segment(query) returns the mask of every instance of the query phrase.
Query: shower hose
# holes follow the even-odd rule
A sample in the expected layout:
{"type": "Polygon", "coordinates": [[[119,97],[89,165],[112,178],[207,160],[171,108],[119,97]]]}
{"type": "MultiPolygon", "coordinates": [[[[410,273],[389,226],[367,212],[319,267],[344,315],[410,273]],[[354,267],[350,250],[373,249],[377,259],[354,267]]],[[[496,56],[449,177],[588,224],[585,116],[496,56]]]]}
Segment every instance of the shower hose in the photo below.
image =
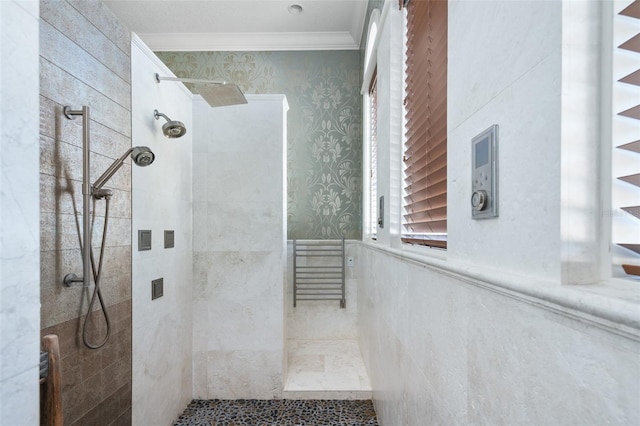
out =
{"type": "MultiPolygon", "coordinates": [[[[105,196],[105,216],[103,228],[99,259],[97,266],[94,259],[93,248],[91,248],[91,264],[95,283],[92,297],[89,304],[87,314],[85,317],[82,334],[83,341],[86,347],[90,349],[98,349],[104,346],[107,342],[110,336],[111,329],[111,325],[106,306],[104,302],[100,287],[102,274],[102,269],[105,247],[108,224],[110,196],[105,196]],[[97,344],[90,343],[87,334],[88,324],[90,315],[93,310],[96,301],[96,297],[98,299],[106,322],[106,334],[102,341],[97,344]]],[[[95,220],[95,206],[94,208],[92,224],[95,220]]]]}

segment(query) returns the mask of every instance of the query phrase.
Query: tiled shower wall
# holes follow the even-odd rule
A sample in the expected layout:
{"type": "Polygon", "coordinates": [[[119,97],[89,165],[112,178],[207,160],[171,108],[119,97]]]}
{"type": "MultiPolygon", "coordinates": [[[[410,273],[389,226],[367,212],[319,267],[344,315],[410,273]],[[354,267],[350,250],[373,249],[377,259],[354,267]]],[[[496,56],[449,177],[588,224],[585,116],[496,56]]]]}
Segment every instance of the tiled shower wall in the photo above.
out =
{"type": "Polygon", "coordinates": [[[249,104],[211,109],[199,96],[193,103],[193,279],[193,386],[195,398],[244,398],[269,399],[282,397],[285,331],[284,320],[284,282],[286,255],[285,236],[285,149],[287,105],[283,95],[247,95],[249,104]]]}
{"type": "MultiPolygon", "coordinates": [[[[84,104],[91,108],[91,181],[95,180],[114,160],[122,155],[131,145],[130,82],[130,34],[101,2],[84,0],[56,1],[43,0],[40,5],[40,88],[41,292],[41,322],[42,334],[56,333],[60,339],[65,424],[131,424],[131,169],[129,160],[106,185],[113,190],[102,282],[103,293],[112,324],[111,339],[102,349],[90,350],[83,346],[81,335],[82,325],[91,295],[86,288],[65,288],[61,280],[68,273],[82,274],[82,262],[80,254],[80,232],[82,220],[82,119],[68,120],[61,114],[64,105],[80,110],[84,104]]],[[[96,212],[92,244],[97,254],[104,217],[104,201],[91,203],[96,212]]],[[[100,341],[105,331],[103,316],[99,313],[92,318],[89,337],[92,342],[100,341]]]]}
{"type": "Polygon", "coordinates": [[[192,95],[182,84],[169,81],[158,84],[152,76],[156,73],[167,77],[171,73],[135,34],[132,39],[131,59],[132,67],[132,141],[134,145],[145,144],[155,153],[154,163],[147,167],[134,167],[132,171],[132,217],[133,239],[132,270],[132,425],[168,425],[183,411],[193,396],[192,365],[192,331],[193,327],[192,304],[193,268],[192,242],[192,139],[194,132],[192,121],[192,95]],[[163,135],[162,126],[165,121],[154,119],[154,109],[184,123],[187,133],[178,139],[168,139],[163,135]],[[151,250],[138,250],[138,230],[149,230],[153,233],[151,250]],[[163,297],[152,299],[151,281],[163,278],[163,297]],[[174,247],[164,247],[164,230],[174,230],[174,247]]]}
{"type": "Polygon", "coordinates": [[[334,238],[361,239],[362,184],[361,83],[360,51],[316,51],[308,52],[292,51],[288,52],[156,52],[159,57],[179,77],[211,79],[223,79],[236,82],[246,94],[284,94],[289,102],[287,153],[287,234],[289,239],[316,238],[334,238]]]}
{"type": "MultiPolygon", "coordinates": [[[[594,194],[594,185],[586,185],[598,172],[577,166],[599,149],[599,133],[590,131],[599,114],[597,63],[600,50],[597,37],[583,38],[583,34],[598,34],[601,5],[595,2],[485,2],[449,1],[448,24],[448,246],[445,258],[438,250],[394,247],[394,222],[378,231],[378,240],[355,243],[359,343],[370,377],[378,419],[384,425],[461,424],[563,424],[567,425],[638,424],[640,349],[637,314],[637,289],[618,284],[614,287],[561,285],[561,268],[565,269],[563,214],[574,207],[561,196],[566,183],[561,172],[572,172],[572,197],[584,187],[594,194]],[[499,124],[500,217],[484,221],[473,220],[469,209],[471,138],[493,123],[499,124]],[[564,148],[568,142],[573,149],[566,155],[564,148]],[[591,120],[582,119],[591,108],[591,120]],[[567,128],[577,132],[564,135],[567,128]]],[[[402,86],[397,84],[396,64],[401,63],[402,16],[396,7],[389,7],[377,51],[378,85],[393,88],[378,97],[378,111],[391,111],[402,86]]],[[[392,162],[378,166],[378,194],[397,196],[392,162]]],[[[585,197],[580,205],[583,216],[577,222],[588,232],[588,220],[603,214],[596,197],[585,197]]],[[[392,137],[378,138],[378,156],[393,153],[392,137]]],[[[393,135],[401,121],[379,122],[378,134],[393,135]]],[[[585,235],[582,254],[587,254],[592,235],[585,235]]]]}
{"type": "Polygon", "coordinates": [[[0,1],[0,122],[4,124],[0,129],[0,389],[0,425],[38,425],[38,358],[40,322],[39,283],[39,208],[38,195],[39,169],[38,122],[34,119],[38,113],[39,96],[38,89],[38,1],[0,1]]]}

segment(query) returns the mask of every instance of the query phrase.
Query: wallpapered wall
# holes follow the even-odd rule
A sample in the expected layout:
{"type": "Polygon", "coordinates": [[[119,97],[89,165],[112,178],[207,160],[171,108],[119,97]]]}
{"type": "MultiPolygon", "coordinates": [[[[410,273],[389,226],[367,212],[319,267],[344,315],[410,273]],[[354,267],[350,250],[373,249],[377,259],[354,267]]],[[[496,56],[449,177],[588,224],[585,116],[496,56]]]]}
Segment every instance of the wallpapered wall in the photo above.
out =
{"type": "Polygon", "coordinates": [[[179,77],[234,80],[247,94],[285,94],[290,107],[288,118],[287,201],[288,239],[361,238],[362,185],[361,78],[360,51],[322,51],[296,52],[156,52],[160,59],[179,77]]]}

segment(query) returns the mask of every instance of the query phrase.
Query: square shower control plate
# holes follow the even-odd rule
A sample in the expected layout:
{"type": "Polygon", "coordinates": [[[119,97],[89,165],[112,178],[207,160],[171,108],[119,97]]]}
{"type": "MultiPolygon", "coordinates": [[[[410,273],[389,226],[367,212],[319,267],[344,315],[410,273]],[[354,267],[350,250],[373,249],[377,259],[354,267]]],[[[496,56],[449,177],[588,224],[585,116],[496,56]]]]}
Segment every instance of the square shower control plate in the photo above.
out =
{"type": "Polygon", "coordinates": [[[164,248],[174,248],[175,246],[175,232],[172,230],[165,230],[164,233],[164,248]]]}
{"type": "Polygon", "coordinates": [[[156,299],[163,296],[163,278],[158,278],[160,279],[153,280],[152,283],[152,300],[156,299]]]}
{"type": "Polygon", "coordinates": [[[498,125],[493,125],[472,139],[472,193],[471,197],[472,219],[482,219],[496,217],[498,216],[498,125]]]}
{"type": "Polygon", "coordinates": [[[139,230],[138,233],[138,251],[152,250],[151,249],[151,245],[152,231],[150,230],[139,230]]]}

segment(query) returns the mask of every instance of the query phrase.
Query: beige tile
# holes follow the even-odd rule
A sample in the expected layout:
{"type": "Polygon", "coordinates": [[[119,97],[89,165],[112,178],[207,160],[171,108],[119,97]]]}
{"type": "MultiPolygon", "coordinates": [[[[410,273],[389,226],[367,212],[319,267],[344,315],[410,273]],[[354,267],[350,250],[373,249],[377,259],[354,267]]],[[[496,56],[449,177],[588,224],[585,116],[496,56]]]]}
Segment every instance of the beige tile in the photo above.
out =
{"type": "Polygon", "coordinates": [[[306,355],[291,353],[288,357],[288,373],[290,376],[294,376],[300,373],[308,372],[317,373],[323,373],[325,370],[325,357],[322,355],[306,355]]]}
{"type": "Polygon", "coordinates": [[[283,397],[288,398],[294,398],[309,399],[313,398],[326,399],[366,399],[371,398],[371,388],[358,345],[357,340],[288,340],[288,361],[286,382],[283,397]]]}

